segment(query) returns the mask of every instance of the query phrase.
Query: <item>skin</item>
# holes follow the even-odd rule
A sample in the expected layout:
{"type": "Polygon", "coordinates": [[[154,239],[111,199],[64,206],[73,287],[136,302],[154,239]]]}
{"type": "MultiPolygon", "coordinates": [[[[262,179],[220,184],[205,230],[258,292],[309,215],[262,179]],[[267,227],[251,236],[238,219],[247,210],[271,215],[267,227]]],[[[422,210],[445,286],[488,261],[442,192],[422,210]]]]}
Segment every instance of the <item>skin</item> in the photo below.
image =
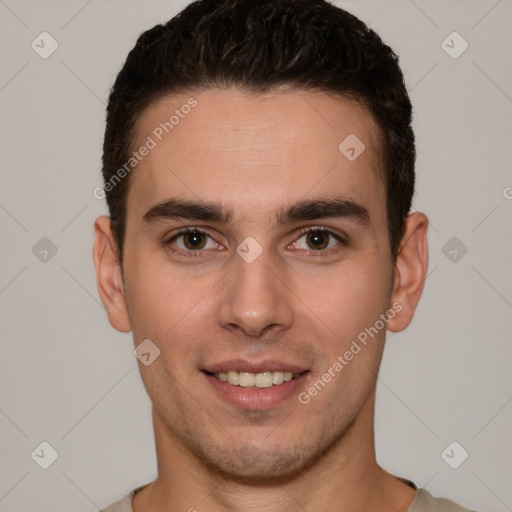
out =
{"type": "MultiPolygon", "coordinates": [[[[132,331],[136,346],[148,337],[162,352],[149,367],[139,363],[143,381],[152,402],[159,478],[133,498],[133,510],[264,511],[285,510],[390,511],[406,510],[416,492],[379,467],[375,459],[373,423],[376,380],[387,330],[402,331],[410,323],[422,291],[428,263],[426,234],[428,222],[424,213],[410,214],[397,260],[390,255],[378,128],[371,115],[357,103],[331,95],[289,89],[255,95],[237,90],[193,91],[197,106],[140,162],[130,178],[123,266],[121,270],[108,216],[96,219],[94,255],[99,292],[112,326],[123,332],[132,331]],[[207,365],[235,358],[250,360],[279,359],[309,369],[296,394],[273,406],[249,409],[231,404],[215,391],[201,370],[207,365]],[[278,211],[298,201],[336,198],[350,200],[366,209],[368,220],[347,216],[277,223],[278,211]],[[361,332],[372,325],[397,302],[402,310],[305,406],[298,401],[297,393],[307,391],[350,346],[361,332]],[[142,217],[153,207],[171,198],[222,205],[231,215],[227,222],[158,217],[147,223],[142,217]],[[365,143],[365,151],[354,161],[349,161],[337,147],[351,133],[365,143]],[[249,264],[236,253],[237,246],[249,235],[262,247],[262,254],[249,264]],[[208,231],[203,249],[190,249],[190,237],[171,238],[184,226],[208,231]],[[301,229],[326,229],[343,236],[343,242],[315,232],[328,247],[317,250],[301,229]]],[[[189,100],[189,94],[167,96],[149,106],[138,121],[134,148],[140,148],[155,128],[189,100]]]]}

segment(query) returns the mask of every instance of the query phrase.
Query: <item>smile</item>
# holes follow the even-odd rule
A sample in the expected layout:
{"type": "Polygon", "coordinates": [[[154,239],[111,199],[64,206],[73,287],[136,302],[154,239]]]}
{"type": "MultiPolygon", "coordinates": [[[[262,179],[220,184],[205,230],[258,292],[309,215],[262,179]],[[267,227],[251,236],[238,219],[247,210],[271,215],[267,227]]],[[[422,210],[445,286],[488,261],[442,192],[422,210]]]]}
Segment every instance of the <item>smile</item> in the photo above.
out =
{"type": "Polygon", "coordinates": [[[300,375],[287,371],[266,371],[255,373],[241,371],[231,370],[226,372],[218,372],[214,373],[215,378],[222,382],[226,382],[233,386],[239,386],[245,388],[269,388],[273,386],[278,386],[284,383],[292,380],[300,375]]]}

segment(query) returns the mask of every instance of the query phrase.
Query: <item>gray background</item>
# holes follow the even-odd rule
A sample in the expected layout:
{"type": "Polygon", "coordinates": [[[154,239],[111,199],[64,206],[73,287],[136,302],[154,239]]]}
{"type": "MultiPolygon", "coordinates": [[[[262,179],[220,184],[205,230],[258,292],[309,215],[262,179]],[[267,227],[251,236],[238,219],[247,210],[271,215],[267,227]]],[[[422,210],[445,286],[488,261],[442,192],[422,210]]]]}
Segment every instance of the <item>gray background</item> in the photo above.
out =
{"type": "MultiPolygon", "coordinates": [[[[0,0],[0,74],[1,150],[0,225],[2,232],[0,299],[2,333],[0,407],[0,510],[10,512],[71,510],[94,511],[155,477],[155,459],[149,402],[139,376],[130,336],[111,329],[97,294],[91,253],[94,217],[105,212],[105,204],[93,197],[93,189],[100,185],[100,162],[106,102],[110,86],[140,32],[178,13],[187,1],[42,1],[0,0]],[[45,440],[60,454],[55,462],[44,471],[30,455],[45,440]],[[60,46],[45,60],[30,47],[42,31],[48,31],[60,46]],[[43,253],[49,241],[38,242],[46,236],[58,251],[43,253]]],[[[427,212],[432,222],[429,236],[431,263],[424,295],[413,324],[406,332],[389,336],[379,383],[376,423],[377,456],[381,464],[395,474],[408,477],[434,494],[447,496],[477,510],[512,511],[511,361],[512,295],[512,221],[512,143],[511,0],[451,1],[349,1],[338,3],[370,24],[398,52],[415,109],[415,127],[418,143],[418,183],[415,208],[427,212]],[[454,440],[470,455],[458,469],[452,469],[440,454],[454,440]],[[456,60],[442,48],[443,41],[456,30],[470,45],[456,60]]],[[[460,462],[463,449],[456,447],[446,460],[460,462]]],[[[460,38],[447,40],[452,52],[462,49],[460,38]]]]}

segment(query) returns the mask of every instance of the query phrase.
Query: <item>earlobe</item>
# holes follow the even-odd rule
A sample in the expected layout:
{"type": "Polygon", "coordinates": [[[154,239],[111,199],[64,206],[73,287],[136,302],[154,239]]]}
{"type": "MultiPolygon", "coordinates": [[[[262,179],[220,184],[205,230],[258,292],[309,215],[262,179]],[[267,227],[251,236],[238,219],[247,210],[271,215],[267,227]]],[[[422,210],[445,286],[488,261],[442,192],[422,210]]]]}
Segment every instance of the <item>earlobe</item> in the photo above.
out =
{"type": "Polygon", "coordinates": [[[422,293],[428,266],[428,247],[427,238],[428,218],[422,213],[416,212],[408,216],[404,235],[396,261],[395,268],[394,286],[391,303],[398,302],[402,307],[401,312],[388,322],[387,329],[394,332],[402,331],[410,324],[422,293]]]}
{"type": "Polygon", "coordinates": [[[102,216],[96,219],[94,226],[95,230],[95,239],[93,251],[93,256],[95,265],[98,291],[102,302],[107,312],[109,321],[114,328],[122,332],[129,332],[131,329],[126,303],[123,280],[116,245],[111,229],[110,218],[106,216],[102,216]]]}

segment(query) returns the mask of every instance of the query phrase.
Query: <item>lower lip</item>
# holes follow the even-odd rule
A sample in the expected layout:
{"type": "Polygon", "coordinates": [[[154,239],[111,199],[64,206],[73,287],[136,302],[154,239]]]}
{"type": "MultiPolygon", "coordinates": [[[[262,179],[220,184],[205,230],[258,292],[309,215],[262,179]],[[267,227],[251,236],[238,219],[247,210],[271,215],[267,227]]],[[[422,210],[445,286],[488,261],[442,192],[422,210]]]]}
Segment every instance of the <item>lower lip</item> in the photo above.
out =
{"type": "Polygon", "coordinates": [[[278,385],[266,388],[247,388],[232,385],[226,382],[222,382],[214,376],[207,373],[203,372],[207,380],[216,391],[220,394],[222,398],[239,407],[251,410],[256,410],[269,408],[278,404],[284,401],[292,396],[296,396],[306,377],[309,372],[304,372],[298,377],[278,385]]]}

